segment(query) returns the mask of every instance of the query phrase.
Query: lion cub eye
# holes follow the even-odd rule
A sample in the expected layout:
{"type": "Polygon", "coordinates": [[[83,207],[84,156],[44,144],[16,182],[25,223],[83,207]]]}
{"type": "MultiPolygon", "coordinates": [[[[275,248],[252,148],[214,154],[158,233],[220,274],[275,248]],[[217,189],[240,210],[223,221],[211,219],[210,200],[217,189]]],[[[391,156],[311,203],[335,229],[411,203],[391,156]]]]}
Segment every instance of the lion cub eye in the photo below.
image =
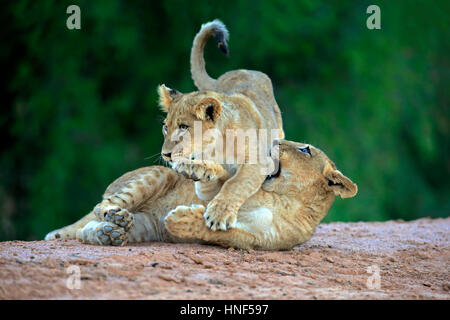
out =
{"type": "Polygon", "coordinates": [[[183,130],[187,130],[188,126],[184,124],[180,124],[179,127],[179,129],[183,130]]]}
{"type": "Polygon", "coordinates": [[[305,146],[307,147],[300,147],[299,150],[300,151],[303,153],[308,154],[310,157],[311,155],[311,154],[309,146],[305,146]]]}
{"type": "Polygon", "coordinates": [[[163,127],[163,131],[164,135],[166,135],[168,130],[167,124],[166,126],[164,123],[163,127]]]}

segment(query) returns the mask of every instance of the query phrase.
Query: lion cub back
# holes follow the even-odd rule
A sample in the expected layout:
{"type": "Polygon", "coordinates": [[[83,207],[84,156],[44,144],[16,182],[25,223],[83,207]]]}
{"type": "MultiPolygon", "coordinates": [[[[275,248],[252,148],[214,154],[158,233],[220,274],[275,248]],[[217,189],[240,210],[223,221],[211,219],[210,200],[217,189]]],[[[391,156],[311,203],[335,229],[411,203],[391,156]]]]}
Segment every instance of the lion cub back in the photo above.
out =
{"type": "Polygon", "coordinates": [[[246,96],[252,100],[266,119],[275,118],[276,122],[273,127],[280,129],[280,139],[284,138],[284,134],[281,113],[278,105],[275,99],[271,80],[267,75],[259,71],[241,69],[239,70],[229,71],[217,79],[217,84],[216,91],[227,93],[239,93],[246,96]]]}
{"type": "Polygon", "coordinates": [[[209,38],[214,37],[218,43],[218,47],[223,53],[228,54],[229,52],[227,41],[229,37],[229,33],[226,27],[221,21],[216,19],[216,20],[203,24],[200,30],[197,34],[194,40],[191,52],[191,73],[195,84],[199,90],[210,90],[222,93],[238,93],[250,98],[257,107],[265,119],[276,119],[273,128],[279,129],[279,138],[284,138],[284,134],[280,109],[276,102],[271,81],[269,77],[262,72],[242,69],[227,72],[217,79],[210,78],[206,70],[206,64],[204,58],[204,49],[209,38]]]}

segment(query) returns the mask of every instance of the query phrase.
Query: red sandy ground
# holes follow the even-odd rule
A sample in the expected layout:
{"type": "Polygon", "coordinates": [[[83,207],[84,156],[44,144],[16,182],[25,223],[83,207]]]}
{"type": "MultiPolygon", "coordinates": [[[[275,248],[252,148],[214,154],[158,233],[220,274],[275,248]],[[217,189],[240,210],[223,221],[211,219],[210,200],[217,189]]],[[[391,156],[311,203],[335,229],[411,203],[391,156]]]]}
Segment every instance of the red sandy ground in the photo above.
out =
{"type": "Polygon", "coordinates": [[[80,244],[76,241],[13,241],[0,243],[0,299],[332,299],[450,299],[450,255],[449,240],[450,218],[444,219],[422,219],[410,222],[392,221],[380,223],[333,223],[320,225],[312,238],[306,243],[284,252],[244,251],[204,245],[156,243],[149,243],[116,247],[104,247],[80,244]],[[81,289],[67,289],[68,269],[72,265],[79,266],[81,274],[81,289]],[[380,271],[380,289],[368,287],[368,279],[373,275],[367,271],[370,266],[380,271]]]}

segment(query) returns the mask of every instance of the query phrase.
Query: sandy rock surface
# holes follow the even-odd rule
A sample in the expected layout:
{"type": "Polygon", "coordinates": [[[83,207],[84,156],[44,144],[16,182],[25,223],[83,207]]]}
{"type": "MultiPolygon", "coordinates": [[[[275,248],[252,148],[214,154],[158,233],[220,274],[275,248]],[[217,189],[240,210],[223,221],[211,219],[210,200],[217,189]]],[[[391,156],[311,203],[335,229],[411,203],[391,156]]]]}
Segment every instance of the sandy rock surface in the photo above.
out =
{"type": "Polygon", "coordinates": [[[104,247],[80,244],[76,241],[13,241],[0,243],[0,299],[446,299],[450,299],[450,218],[444,219],[422,219],[410,222],[394,221],[379,223],[333,223],[319,225],[315,235],[306,243],[286,252],[244,251],[213,246],[185,244],[149,243],[116,247],[104,247]],[[80,276],[80,288],[76,289],[77,270],[80,276]]]}

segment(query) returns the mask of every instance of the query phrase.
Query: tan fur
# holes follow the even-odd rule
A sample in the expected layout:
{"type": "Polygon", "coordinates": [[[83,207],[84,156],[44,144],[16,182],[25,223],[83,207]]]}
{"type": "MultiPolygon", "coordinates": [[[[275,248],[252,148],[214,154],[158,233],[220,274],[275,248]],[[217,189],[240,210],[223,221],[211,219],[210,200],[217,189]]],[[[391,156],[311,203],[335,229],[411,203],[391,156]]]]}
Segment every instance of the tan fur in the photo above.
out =
{"type": "MultiPolygon", "coordinates": [[[[101,203],[88,215],[74,224],[52,232],[46,236],[46,240],[58,238],[78,239],[84,243],[122,245],[128,242],[155,241],[188,242],[205,242],[245,249],[279,250],[288,249],[309,239],[317,226],[327,213],[336,195],[351,197],[357,193],[357,186],[341,173],[322,151],[309,145],[311,156],[299,151],[306,145],[282,140],[279,145],[280,167],[280,176],[266,180],[258,191],[254,194],[240,207],[237,217],[236,227],[225,231],[213,231],[205,225],[203,216],[207,202],[198,198],[194,191],[195,183],[170,169],[158,166],[142,168],[128,173],[119,178],[108,187],[101,203]]],[[[213,184],[218,182],[209,181],[213,184]]]]}
{"type": "MultiPolygon", "coordinates": [[[[201,121],[203,134],[209,129],[215,128],[221,132],[223,141],[219,143],[225,151],[228,143],[234,145],[237,141],[237,136],[232,140],[226,141],[226,131],[238,129],[244,130],[261,129],[267,129],[265,136],[269,149],[273,138],[271,129],[279,129],[278,138],[284,138],[280,111],[274,97],[272,85],[270,78],[262,72],[247,70],[237,70],[228,72],[217,79],[213,79],[206,73],[203,55],[203,50],[208,39],[213,36],[219,41],[219,47],[228,51],[227,43],[228,33],[225,26],[218,19],[204,24],[194,40],[191,55],[191,69],[193,80],[200,91],[184,94],[162,85],[158,88],[160,105],[167,114],[163,131],[165,139],[162,149],[163,159],[172,162],[172,167],[179,172],[179,161],[173,158],[192,158],[192,154],[201,150],[194,150],[194,121],[201,121]],[[190,144],[182,149],[175,149],[188,134],[192,138],[190,144]],[[188,127],[180,131],[181,126],[188,127]]],[[[234,159],[234,164],[224,165],[231,178],[223,184],[222,188],[217,195],[208,205],[205,217],[211,217],[207,224],[214,230],[224,230],[235,225],[237,212],[242,204],[259,189],[265,178],[260,162],[249,164],[250,147],[246,145],[245,150],[241,155],[236,152],[231,155],[234,159]],[[244,164],[238,162],[238,157],[242,157],[244,164]]],[[[219,142],[211,137],[202,137],[202,144],[203,150],[219,142]]],[[[200,163],[193,166],[191,171],[203,170],[200,163]]],[[[262,152],[268,153],[268,148],[262,152]]],[[[211,177],[216,180],[221,177],[211,177]]]]}

